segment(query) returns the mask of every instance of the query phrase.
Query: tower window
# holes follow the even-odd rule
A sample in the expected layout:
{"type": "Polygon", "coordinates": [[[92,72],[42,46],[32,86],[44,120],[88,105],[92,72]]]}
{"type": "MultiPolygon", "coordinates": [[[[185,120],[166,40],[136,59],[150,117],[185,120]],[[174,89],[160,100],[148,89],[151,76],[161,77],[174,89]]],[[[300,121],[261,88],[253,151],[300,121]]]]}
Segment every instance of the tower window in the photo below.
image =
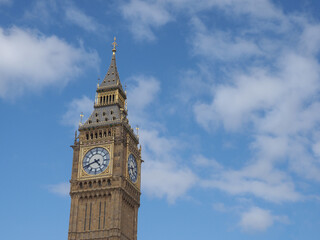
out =
{"type": "Polygon", "coordinates": [[[113,103],[115,99],[115,95],[113,95],[113,103]]]}
{"type": "Polygon", "coordinates": [[[105,114],[107,113],[103,112],[103,116],[107,115],[105,114]]]}
{"type": "Polygon", "coordinates": [[[106,222],[106,201],[104,201],[104,212],[103,225],[103,230],[105,228],[106,222]]]}
{"type": "Polygon", "coordinates": [[[92,206],[92,202],[90,203],[90,207],[89,220],[89,230],[91,230],[91,220],[92,206]]]}
{"type": "Polygon", "coordinates": [[[108,121],[108,118],[105,118],[105,121],[108,121]]]}
{"type": "Polygon", "coordinates": [[[100,200],[99,207],[99,216],[98,229],[100,229],[101,213],[101,202],[100,200]]]}
{"type": "Polygon", "coordinates": [[[98,134],[96,132],[95,134],[95,138],[98,138],[98,134]]]}
{"type": "Polygon", "coordinates": [[[91,133],[90,136],[91,139],[93,139],[93,133],[91,133]]]}
{"type": "Polygon", "coordinates": [[[95,115],[97,118],[98,114],[98,113],[96,113],[95,115]]]}
{"type": "Polygon", "coordinates": [[[111,131],[109,130],[108,132],[108,136],[111,136],[111,131]]]}
{"type": "Polygon", "coordinates": [[[99,136],[101,139],[102,135],[102,132],[100,130],[99,132],[99,136]]]}
{"type": "Polygon", "coordinates": [[[92,122],[91,120],[88,121],[90,125],[92,122]]]}
{"type": "Polygon", "coordinates": [[[99,119],[96,119],[96,122],[99,122],[99,119]]]}
{"type": "Polygon", "coordinates": [[[86,230],[86,226],[87,212],[87,202],[85,205],[85,213],[84,226],[84,232],[86,230]]]}
{"type": "Polygon", "coordinates": [[[89,140],[89,134],[87,132],[86,136],[86,139],[89,140]]]}
{"type": "Polygon", "coordinates": [[[110,112],[111,115],[114,113],[112,109],[110,112]]]}
{"type": "Polygon", "coordinates": [[[113,120],[116,120],[116,117],[113,117],[113,120]]]}

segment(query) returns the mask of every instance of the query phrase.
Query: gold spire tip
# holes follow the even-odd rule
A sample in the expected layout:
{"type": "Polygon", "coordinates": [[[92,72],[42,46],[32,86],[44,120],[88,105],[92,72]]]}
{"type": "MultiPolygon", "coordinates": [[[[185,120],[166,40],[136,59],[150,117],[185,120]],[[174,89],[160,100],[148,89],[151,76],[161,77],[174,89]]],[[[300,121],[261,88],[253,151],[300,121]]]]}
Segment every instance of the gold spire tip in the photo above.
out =
{"type": "Polygon", "coordinates": [[[80,117],[80,122],[82,125],[82,121],[84,116],[83,112],[81,112],[80,117]]]}
{"type": "Polygon", "coordinates": [[[116,37],[114,37],[114,42],[112,43],[113,47],[112,52],[113,50],[113,54],[115,54],[116,50],[116,46],[118,46],[118,44],[116,42],[116,37]]]}

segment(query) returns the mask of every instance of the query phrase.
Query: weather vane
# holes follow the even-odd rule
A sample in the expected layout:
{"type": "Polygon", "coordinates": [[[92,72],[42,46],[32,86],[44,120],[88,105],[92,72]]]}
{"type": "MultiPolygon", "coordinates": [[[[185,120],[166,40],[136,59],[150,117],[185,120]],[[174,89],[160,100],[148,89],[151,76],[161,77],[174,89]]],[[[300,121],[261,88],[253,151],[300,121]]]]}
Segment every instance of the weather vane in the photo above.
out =
{"type": "Polygon", "coordinates": [[[82,121],[84,116],[83,112],[81,112],[80,117],[80,124],[82,124],[82,121]]]}
{"type": "Polygon", "coordinates": [[[137,124],[136,128],[138,138],[139,136],[139,126],[137,124]]]}
{"type": "Polygon", "coordinates": [[[116,42],[116,37],[114,37],[114,42],[112,43],[113,47],[112,52],[113,50],[113,54],[115,54],[116,50],[116,46],[118,46],[118,44],[116,42]]]}

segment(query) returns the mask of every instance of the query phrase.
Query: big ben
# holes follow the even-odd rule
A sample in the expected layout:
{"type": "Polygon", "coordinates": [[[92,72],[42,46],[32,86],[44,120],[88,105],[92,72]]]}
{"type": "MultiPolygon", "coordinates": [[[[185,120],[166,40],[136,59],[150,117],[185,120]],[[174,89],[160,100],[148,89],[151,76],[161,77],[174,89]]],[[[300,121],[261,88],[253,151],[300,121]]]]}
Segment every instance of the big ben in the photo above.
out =
{"type": "Polygon", "coordinates": [[[101,84],[97,86],[93,112],[85,122],[78,127],[79,134],[76,138],[73,147],[73,157],[70,192],[71,200],[68,240],[89,240],[93,239],[98,240],[106,239],[111,240],[137,240],[137,225],[138,209],[140,205],[141,165],[141,147],[138,149],[139,139],[131,127],[127,118],[126,93],[123,89],[119,76],[116,63],[116,44],[114,40],[110,66],[101,84]]]}

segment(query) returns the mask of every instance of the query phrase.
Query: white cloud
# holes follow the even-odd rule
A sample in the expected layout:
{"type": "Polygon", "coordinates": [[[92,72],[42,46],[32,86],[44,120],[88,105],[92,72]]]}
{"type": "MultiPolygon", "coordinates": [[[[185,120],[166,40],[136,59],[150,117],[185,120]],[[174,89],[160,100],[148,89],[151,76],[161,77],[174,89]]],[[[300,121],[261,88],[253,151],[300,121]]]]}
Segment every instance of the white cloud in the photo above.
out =
{"type": "Polygon", "coordinates": [[[320,157],[320,142],[317,142],[312,145],[312,149],[314,153],[317,157],[320,157]]]}
{"type": "Polygon", "coordinates": [[[159,130],[155,129],[141,129],[140,135],[142,136],[141,140],[141,144],[145,147],[147,148],[148,152],[150,152],[160,159],[165,158],[162,160],[166,160],[165,157],[169,157],[172,152],[173,154],[174,150],[179,149],[179,141],[175,139],[171,139],[164,136],[160,136],[159,130]]]}
{"type": "Polygon", "coordinates": [[[126,3],[120,7],[123,17],[130,22],[130,30],[134,36],[138,40],[145,40],[150,41],[155,40],[155,36],[152,29],[157,28],[164,25],[173,19],[168,11],[164,6],[163,8],[161,1],[149,2],[138,0],[133,0],[128,3],[126,3]]]}
{"type": "MultiPolygon", "coordinates": [[[[120,5],[120,10],[123,16],[130,24],[130,30],[135,38],[139,40],[144,40],[151,41],[157,39],[153,31],[159,28],[174,20],[176,16],[182,13],[190,18],[192,18],[198,15],[200,16],[203,11],[207,11],[214,8],[224,10],[225,14],[232,16],[237,15],[237,16],[246,15],[259,19],[261,19],[261,25],[266,25],[264,19],[272,18],[277,21],[271,25],[278,28],[282,27],[279,23],[283,24],[283,13],[273,5],[270,1],[266,0],[206,0],[202,1],[186,0],[153,0],[149,1],[131,0],[120,5]]],[[[255,46],[240,39],[234,43],[234,48],[238,51],[242,51],[241,46],[255,51],[255,46]]],[[[223,44],[220,38],[217,43],[223,44]]],[[[214,51],[218,51],[217,47],[214,51]]]]}
{"type": "Polygon", "coordinates": [[[61,196],[68,196],[69,194],[70,188],[70,184],[68,182],[64,182],[62,183],[50,185],[48,186],[48,190],[53,193],[61,196]]]}
{"type": "Polygon", "coordinates": [[[274,220],[273,221],[273,216],[271,215],[269,211],[256,207],[252,207],[248,212],[244,212],[241,217],[240,226],[246,231],[264,231],[272,225],[274,220]]]}
{"type": "Polygon", "coordinates": [[[212,102],[209,104],[204,103],[196,105],[194,109],[198,123],[208,129],[212,126],[216,127],[221,123],[228,130],[236,131],[241,130],[250,126],[255,135],[255,139],[252,145],[258,157],[263,157],[267,161],[277,161],[283,159],[289,158],[289,164],[294,171],[305,177],[320,181],[320,166],[311,157],[307,150],[310,146],[308,138],[314,131],[320,119],[318,112],[320,105],[316,97],[319,92],[320,86],[320,80],[319,63],[312,58],[291,53],[282,55],[277,61],[279,70],[275,72],[254,68],[249,74],[235,75],[232,80],[232,84],[216,86],[212,102]]]}
{"type": "Polygon", "coordinates": [[[195,33],[192,39],[193,50],[195,54],[204,56],[210,59],[231,60],[235,61],[240,59],[257,55],[261,55],[261,51],[257,45],[253,40],[240,35],[235,37],[234,34],[228,32],[216,30],[214,31],[209,31],[206,27],[198,18],[194,17],[192,20],[192,25],[195,33]]]}
{"type": "Polygon", "coordinates": [[[233,195],[243,195],[248,194],[265,200],[270,202],[279,203],[290,201],[293,202],[303,199],[300,193],[297,192],[291,179],[284,172],[274,169],[270,163],[266,161],[259,161],[261,162],[256,162],[240,170],[225,170],[214,174],[211,179],[203,180],[200,183],[203,188],[215,188],[233,195]]]}
{"type": "MultiPolygon", "coordinates": [[[[240,195],[249,194],[267,201],[279,203],[289,201],[298,201],[304,199],[296,188],[296,179],[291,174],[297,174],[305,180],[320,181],[320,165],[317,153],[317,145],[319,138],[313,136],[319,129],[320,117],[319,113],[320,105],[319,97],[320,89],[320,64],[316,57],[320,50],[320,24],[310,23],[307,18],[288,15],[284,15],[278,10],[274,10],[274,14],[266,14],[264,21],[269,22],[279,21],[279,25],[286,26],[280,29],[285,36],[294,36],[293,40],[280,35],[276,30],[270,35],[271,29],[266,25],[261,25],[259,30],[252,22],[259,16],[248,21],[252,29],[236,29],[232,34],[231,39],[245,36],[243,39],[250,42],[252,39],[258,45],[260,50],[258,54],[247,49],[243,52],[228,54],[234,43],[229,41],[230,36],[222,34],[221,39],[226,45],[220,45],[220,52],[226,52],[227,57],[223,58],[213,51],[210,55],[203,51],[194,51],[208,61],[214,62],[218,59],[222,61],[228,61],[241,59],[246,60],[248,52],[255,56],[255,61],[246,61],[246,66],[237,67],[232,64],[232,69],[226,66],[225,74],[226,82],[215,83],[212,87],[212,99],[208,102],[199,102],[194,105],[194,111],[197,122],[209,131],[223,126],[226,130],[234,134],[245,131],[252,140],[249,146],[252,154],[251,159],[243,160],[244,167],[237,169],[225,169],[202,183],[204,187],[216,188],[234,195],[240,195]],[[243,35],[250,31],[250,37],[243,35]],[[274,36],[278,36],[276,40],[274,36]]],[[[208,38],[212,31],[205,26],[200,20],[196,19],[199,26],[194,34],[204,34],[205,41],[197,48],[211,49],[216,40],[208,38]]]]}
{"type": "Polygon", "coordinates": [[[5,30],[0,27],[0,73],[1,77],[0,82],[0,97],[4,98],[6,97],[13,98],[27,91],[38,91],[49,86],[54,86],[63,87],[73,78],[83,70],[83,67],[92,67],[98,62],[98,55],[94,52],[88,52],[81,47],[78,48],[71,45],[55,36],[46,36],[36,31],[23,29],[15,27],[5,30]]]}
{"type": "Polygon", "coordinates": [[[78,9],[74,7],[69,7],[65,9],[66,19],[72,23],[84,29],[89,32],[93,32],[100,31],[104,28],[99,24],[91,17],[85,14],[85,13],[78,9]]]}
{"type": "Polygon", "coordinates": [[[284,223],[288,223],[289,222],[287,217],[285,216],[275,216],[271,214],[269,210],[267,210],[257,207],[251,207],[247,212],[243,212],[241,218],[239,225],[244,231],[253,232],[258,232],[265,231],[274,224],[275,220],[276,221],[284,223]]]}
{"type": "Polygon", "coordinates": [[[128,91],[128,109],[130,121],[142,125],[146,125],[148,121],[145,121],[148,111],[146,111],[146,107],[153,103],[153,101],[156,101],[157,96],[160,90],[160,83],[155,77],[151,76],[138,75],[132,77],[128,80],[129,84],[128,91]]]}
{"type": "Polygon", "coordinates": [[[320,43],[320,26],[316,24],[307,24],[303,30],[302,37],[301,35],[300,42],[301,49],[304,53],[313,54],[319,52],[320,48],[319,41],[320,43]]]}
{"type": "Polygon", "coordinates": [[[64,115],[62,116],[61,123],[65,125],[74,126],[76,130],[79,126],[80,118],[80,113],[84,113],[84,117],[83,122],[85,122],[85,119],[89,117],[93,110],[94,101],[90,99],[86,96],[82,96],[84,97],[78,99],[74,99],[68,104],[68,108],[64,115]]]}
{"type": "Polygon", "coordinates": [[[150,196],[154,196],[159,198],[166,197],[169,203],[174,203],[176,199],[185,195],[189,189],[193,187],[196,184],[197,178],[194,174],[189,168],[185,167],[178,166],[171,162],[160,160],[154,160],[150,158],[143,164],[142,175],[142,183],[143,191],[150,196]]]}
{"type": "Polygon", "coordinates": [[[202,155],[198,155],[193,157],[194,162],[193,163],[194,165],[202,167],[209,167],[213,170],[215,171],[218,170],[222,170],[223,168],[223,166],[214,159],[209,159],[205,157],[202,155]]]}
{"type": "Polygon", "coordinates": [[[163,134],[159,132],[159,128],[153,126],[159,124],[151,119],[153,116],[149,114],[150,108],[154,106],[160,91],[160,82],[152,76],[147,76],[139,75],[131,77],[128,81],[128,106],[130,122],[140,125],[141,128],[139,133],[140,137],[140,142],[142,146],[142,158],[146,161],[143,163],[142,176],[142,186],[143,190],[147,195],[160,198],[166,198],[169,203],[174,203],[179,198],[185,195],[190,188],[194,186],[196,177],[188,167],[177,164],[178,158],[175,157],[180,149],[181,144],[179,140],[163,134]]]}
{"type": "Polygon", "coordinates": [[[161,89],[160,82],[152,76],[137,75],[128,79],[128,107],[130,123],[139,124],[140,128],[139,134],[142,147],[142,159],[146,161],[142,164],[142,191],[149,196],[160,198],[165,198],[170,203],[174,203],[177,199],[186,195],[189,189],[195,185],[197,176],[184,164],[179,163],[179,152],[183,145],[179,139],[164,134],[159,127],[160,123],[153,120],[155,116],[150,113],[154,107],[161,89]]]}
{"type": "Polygon", "coordinates": [[[224,203],[221,203],[217,202],[219,203],[214,203],[213,205],[213,209],[216,211],[220,212],[224,212],[228,211],[228,209],[225,205],[224,203]]]}
{"type": "Polygon", "coordinates": [[[39,22],[37,23],[51,24],[56,22],[56,19],[53,17],[52,13],[54,12],[58,12],[58,5],[56,0],[49,0],[45,1],[39,0],[37,0],[32,3],[32,8],[26,10],[24,14],[24,18],[26,18],[26,20],[34,20],[39,22]]]}
{"type": "Polygon", "coordinates": [[[142,129],[140,134],[143,151],[142,152],[143,156],[141,157],[146,161],[143,163],[142,176],[142,184],[143,190],[148,195],[161,198],[164,197],[171,203],[175,202],[176,199],[186,195],[188,190],[196,184],[197,176],[188,168],[186,163],[179,162],[178,154],[181,144],[179,140],[171,138],[167,136],[160,136],[159,131],[152,128],[150,129],[142,129]]]}

